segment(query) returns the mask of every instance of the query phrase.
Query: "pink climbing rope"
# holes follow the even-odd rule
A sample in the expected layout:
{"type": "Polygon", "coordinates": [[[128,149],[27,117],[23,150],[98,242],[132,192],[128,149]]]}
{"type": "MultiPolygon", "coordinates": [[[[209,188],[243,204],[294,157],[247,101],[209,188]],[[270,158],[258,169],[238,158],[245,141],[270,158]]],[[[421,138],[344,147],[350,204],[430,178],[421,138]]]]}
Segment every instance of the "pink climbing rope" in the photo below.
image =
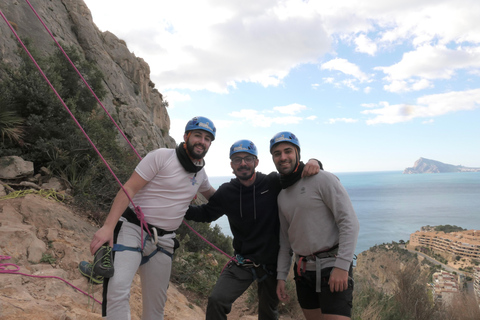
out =
{"type": "MultiPolygon", "coordinates": [[[[10,263],[0,263],[0,273],[7,274],[14,274],[19,275],[36,278],[50,278],[57,279],[62,281],[76,290],[91,298],[95,301],[100,304],[102,304],[103,303],[96,299],[95,298],[79,288],[75,286],[69,282],[59,277],[55,276],[47,276],[35,275],[18,272],[20,269],[20,267],[14,264],[10,263]],[[9,267],[12,267],[16,269],[9,269],[9,267]]],[[[8,260],[12,258],[9,256],[0,255],[0,262],[3,260],[8,260]]]]}
{"type": "Polygon", "coordinates": [[[125,140],[127,142],[139,159],[143,159],[142,158],[121,129],[102,103],[93,90],[71,60],[63,48],[56,39],[53,35],[49,28],[48,28],[44,22],[40,17],[37,12],[28,0],[25,0],[30,7],[33,12],[43,26],[69,62],[77,73],[86,86],[99,104],[103,109],[125,140]]]}
{"type": "MultiPolygon", "coordinates": [[[[63,100],[38,64],[7,19],[0,9],[0,14],[9,27],[12,32],[21,45],[40,73],[76,124],[105,165],[132,204],[140,221],[142,234],[141,236],[143,239],[143,229],[147,230],[148,233],[151,237],[151,234],[144,219],[144,215],[140,207],[135,205],[132,199],[129,195],[120,181],[95,145],[63,100]]],[[[28,0],[25,0],[41,23],[47,31],[84,83],[108,116],[118,130],[127,142],[136,155],[141,160],[142,158],[106,109],[90,86],[84,78],[61,46],[28,0]]],[[[0,264],[0,273],[18,274],[31,277],[42,278],[54,278],[63,281],[77,290],[88,296],[92,297],[95,301],[101,304],[101,302],[91,296],[62,278],[54,276],[43,276],[31,275],[18,272],[19,271],[19,267],[13,264],[7,263],[5,264],[0,264]],[[14,267],[17,269],[8,269],[8,267],[14,267]]],[[[232,260],[236,260],[235,258],[231,257],[201,235],[183,220],[183,223],[199,237],[215,249],[232,260]]],[[[0,256],[0,261],[2,260],[11,259],[8,256],[0,256]]]]}
{"type": "MultiPolygon", "coordinates": [[[[33,12],[45,29],[62,52],[66,58],[75,70],[82,80],[92,94],[108,116],[130,147],[141,161],[142,158],[137,151],[110,114],[101,102],[95,93],[89,85],[75,65],[71,60],[63,48],[55,38],[50,30],[44,22],[40,17],[37,12],[31,4],[29,0],[25,0],[30,7],[33,12]]],[[[184,221],[182,222],[198,236],[212,247],[221,253],[232,259],[229,255],[224,252],[210,242],[196,231],[189,225],[184,221]]]]}
{"type": "MultiPolygon", "coordinates": [[[[113,171],[108,163],[104,158],[93,142],[78,121],[49,80],[43,71],[29,51],[18,35],[5,16],[0,9],[0,14],[7,24],[14,35],[21,45],[40,73],[44,79],[53,91],[65,109],[69,114],[88,141],[103,162],[106,166],[109,171],[115,179],[135,209],[141,223],[145,228],[151,237],[151,234],[143,217],[144,217],[143,213],[140,207],[136,206],[135,205],[132,199],[125,189],[123,185],[113,171]]],[[[142,239],[143,237],[143,227],[142,229],[142,239]]]]}
{"type": "MultiPolygon", "coordinates": [[[[116,176],[113,171],[94,144],[78,122],[48,79],[39,66],[6,18],[0,10],[0,14],[7,24],[30,58],[34,63],[55,94],[87,139],[107,167],[107,168],[120,186],[133,206],[142,226],[146,229],[151,237],[151,234],[144,219],[144,215],[139,206],[135,206],[134,202],[124,188],[122,184],[116,176]]],[[[91,87],[76,67],[62,47],[55,38],[50,30],[38,14],[32,5],[29,0],[25,0],[35,15],[69,62],[92,94],[118,130],[130,147],[140,160],[143,159],[132,144],[125,135],[106,108],[101,102],[91,87]]],[[[214,245],[202,236],[183,220],[184,224],[198,236],[212,247],[231,259],[234,259],[214,245]]],[[[143,227],[142,229],[142,239],[143,237],[143,227]]]]}
{"type": "Polygon", "coordinates": [[[199,233],[195,230],[189,225],[186,222],[185,225],[199,237],[212,247],[224,255],[231,259],[235,259],[234,258],[230,256],[219,248],[217,247],[212,243],[205,238],[199,233]]]}

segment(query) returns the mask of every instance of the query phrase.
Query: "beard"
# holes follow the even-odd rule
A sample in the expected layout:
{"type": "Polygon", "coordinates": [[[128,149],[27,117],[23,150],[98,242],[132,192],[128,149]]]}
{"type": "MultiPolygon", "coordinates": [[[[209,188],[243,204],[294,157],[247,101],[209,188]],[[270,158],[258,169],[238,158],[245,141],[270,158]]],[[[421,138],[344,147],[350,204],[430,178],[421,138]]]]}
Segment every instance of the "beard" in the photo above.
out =
{"type": "Polygon", "coordinates": [[[206,154],[208,150],[205,146],[199,143],[193,144],[194,145],[190,144],[187,140],[186,144],[188,153],[193,159],[199,160],[203,159],[206,154]],[[200,146],[204,147],[204,151],[199,154],[200,153],[195,153],[194,149],[196,146],[200,146]]]}
{"type": "Polygon", "coordinates": [[[294,165],[292,162],[283,162],[276,165],[276,167],[278,172],[283,175],[287,175],[291,174],[294,170],[296,166],[296,162],[294,165]],[[289,166],[284,166],[284,164],[286,164],[289,166]]]}
{"type": "Polygon", "coordinates": [[[235,170],[234,171],[235,176],[240,180],[247,180],[251,179],[255,172],[254,167],[252,170],[250,167],[246,166],[241,166],[243,167],[240,167],[235,170]],[[245,170],[241,172],[238,171],[241,170],[245,170]],[[247,170],[249,171],[246,171],[247,170]]]}

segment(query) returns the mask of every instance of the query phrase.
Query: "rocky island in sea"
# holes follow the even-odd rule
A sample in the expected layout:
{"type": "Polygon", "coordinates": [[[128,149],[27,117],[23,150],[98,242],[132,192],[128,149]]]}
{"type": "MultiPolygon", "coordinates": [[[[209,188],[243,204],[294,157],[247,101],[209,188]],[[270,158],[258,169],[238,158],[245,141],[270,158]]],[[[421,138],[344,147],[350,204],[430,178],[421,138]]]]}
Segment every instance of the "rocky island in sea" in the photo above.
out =
{"type": "Polygon", "coordinates": [[[456,165],[446,164],[439,161],[423,158],[421,157],[415,162],[413,167],[409,167],[404,170],[402,174],[407,174],[430,173],[437,173],[458,172],[480,172],[480,168],[467,167],[460,165],[456,165]]]}

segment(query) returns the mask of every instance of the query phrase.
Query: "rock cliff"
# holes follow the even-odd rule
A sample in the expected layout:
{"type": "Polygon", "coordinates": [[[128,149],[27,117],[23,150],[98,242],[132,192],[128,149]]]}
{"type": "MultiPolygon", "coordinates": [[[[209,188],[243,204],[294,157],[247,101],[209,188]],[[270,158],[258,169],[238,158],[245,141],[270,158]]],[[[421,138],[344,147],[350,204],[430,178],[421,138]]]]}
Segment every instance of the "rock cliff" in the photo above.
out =
{"type": "MultiPolygon", "coordinates": [[[[35,0],[29,1],[55,37],[63,46],[74,45],[88,60],[96,62],[104,75],[104,84],[107,94],[102,103],[114,118],[118,119],[118,123],[139,153],[143,155],[153,149],[160,147],[175,147],[175,141],[169,136],[170,120],[166,108],[168,104],[150,79],[150,69],[146,62],[129,51],[125,42],[109,32],[100,32],[93,21],[90,11],[82,0],[53,0],[49,1],[35,0]]],[[[0,8],[18,34],[22,39],[29,38],[37,51],[46,54],[50,54],[58,48],[26,2],[14,1],[1,1],[0,8]]],[[[18,44],[10,29],[3,19],[0,19],[0,60],[12,66],[18,66],[21,60],[18,54],[18,44]]],[[[119,136],[118,143],[125,143],[124,139],[119,136]]]]}
{"type": "Polygon", "coordinates": [[[456,165],[447,164],[437,161],[423,158],[419,158],[414,164],[414,166],[406,168],[403,172],[405,174],[428,173],[435,173],[458,172],[480,172],[480,168],[473,168],[465,167],[460,165],[454,166],[456,165]]]}

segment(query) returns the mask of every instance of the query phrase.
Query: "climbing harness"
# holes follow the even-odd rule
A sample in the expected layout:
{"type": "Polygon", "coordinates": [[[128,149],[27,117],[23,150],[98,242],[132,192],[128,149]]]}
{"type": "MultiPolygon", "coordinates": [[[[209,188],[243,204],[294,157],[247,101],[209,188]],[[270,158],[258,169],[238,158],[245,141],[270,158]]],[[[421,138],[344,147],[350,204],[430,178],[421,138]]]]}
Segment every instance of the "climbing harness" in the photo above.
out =
{"type": "MultiPolygon", "coordinates": [[[[147,224],[148,231],[151,233],[147,235],[144,238],[142,247],[131,247],[120,244],[114,244],[113,249],[114,252],[123,251],[133,251],[142,253],[142,259],[140,265],[147,263],[156,253],[161,252],[173,259],[173,253],[171,253],[162,247],[158,245],[158,236],[162,237],[167,234],[171,234],[175,231],[167,231],[157,227],[147,224]],[[145,244],[149,239],[156,248],[152,252],[148,253],[145,252],[145,244]]],[[[140,222],[137,216],[131,208],[127,206],[127,208],[122,215],[127,221],[136,225],[141,226],[140,222]]],[[[178,241],[173,237],[174,245],[174,252],[178,245],[178,241]]]]}
{"type": "Polygon", "coordinates": [[[249,259],[245,259],[244,257],[239,254],[238,253],[232,261],[238,266],[242,268],[244,268],[248,270],[252,273],[254,282],[256,279],[259,283],[265,280],[269,275],[273,275],[274,273],[273,271],[269,270],[265,264],[257,264],[253,261],[249,259]],[[259,278],[259,274],[263,273],[263,276],[262,274],[259,278]]]}
{"type": "Polygon", "coordinates": [[[132,251],[142,253],[142,259],[140,265],[142,265],[148,262],[153,256],[159,252],[161,252],[173,259],[173,253],[171,253],[156,243],[154,243],[153,238],[148,235],[146,235],[143,242],[143,249],[140,247],[133,247],[127,246],[120,244],[114,244],[113,249],[113,251],[117,252],[126,251],[132,251]],[[145,255],[144,251],[145,249],[145,244],[147,240],[152,240],[152,242],[157,247],[152,252],[145,255]]]}
{"type": "Polygon", "coordinates": [[[322,263],[322,259],[333,257],[336,257],[338,250],[338,244],[331,248],[326,250],[318,251],[310,255],[306,256],[298,255],[297,270],[297,275],[300,276],[304,275],[306,270],[306,266],[308,261],[315,261],[316,273],[316,292],[321,292],[321,284],[322,276],[321,278],[322,263]]]}
{"type": "MultiPolygon", "coordinates": [[[[146,232],[154,233],[156,238],[159,236],[163,236],[167,234],[171,234],[175,232],[176,231],[167,231],[163,229],[154,226],[150,224],[146,223],[146,225],[142,225],[146,232]]],[[[123,219],[124,218],[129,222],[134,224],[138,226],[142,226],[140,221],[134,211],[129,207],[128,206],[122,215],[123,219]]],[[[156,244],[157,240],[155,240],[156,244]]]]}

